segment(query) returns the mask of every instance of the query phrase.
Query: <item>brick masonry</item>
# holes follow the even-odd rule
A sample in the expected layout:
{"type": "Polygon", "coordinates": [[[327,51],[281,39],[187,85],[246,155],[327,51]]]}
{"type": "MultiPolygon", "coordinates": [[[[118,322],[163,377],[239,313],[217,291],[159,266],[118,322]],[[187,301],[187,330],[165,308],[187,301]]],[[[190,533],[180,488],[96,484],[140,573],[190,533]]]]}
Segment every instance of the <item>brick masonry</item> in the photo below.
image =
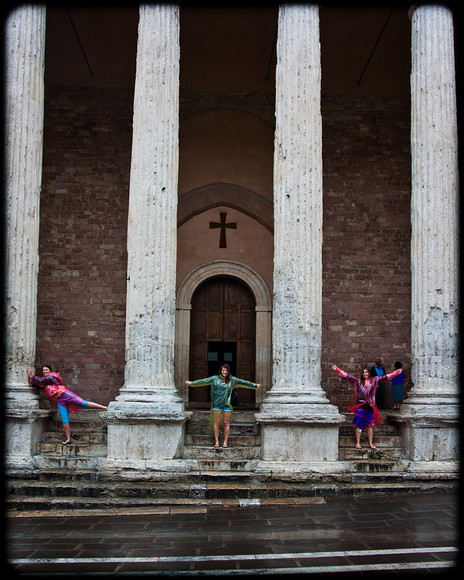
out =
{"type": "MultiPolygon", "coordinates": [[[[55,88],[46,94],[43,188],[41,200],[40,261],[38,305],[37,366],[47,362],[60,370],[67,384],[86,398],[105,403],[115,398],[124,382],[124,353],[126,266],[126,242],[132,126],[132,90],[55,88]]],[[[329,363],[334,362],[356,375],[363,363],[372,364],[379,355],[389,372],[395,360],[401,360],[407,373],[410,369],[410,192],[409,101],[402,99],[326,96],[322,98],[324,185],[322,384],[332,402],[342,408],[351,403],[351,389],[332,374],[329,363]]],[[[269,96],[256,93],[251,100],[239,98],[240,107],[268,121],[269,96]]],[[[180,117],[196,113],[191,94],[181,102],[185,108],[180,117]]],[[[198,102],[198,111],[209,107],[202,96],[198,102]]],[[[234,97],[226,99],[229,107],[234,97]]]]}

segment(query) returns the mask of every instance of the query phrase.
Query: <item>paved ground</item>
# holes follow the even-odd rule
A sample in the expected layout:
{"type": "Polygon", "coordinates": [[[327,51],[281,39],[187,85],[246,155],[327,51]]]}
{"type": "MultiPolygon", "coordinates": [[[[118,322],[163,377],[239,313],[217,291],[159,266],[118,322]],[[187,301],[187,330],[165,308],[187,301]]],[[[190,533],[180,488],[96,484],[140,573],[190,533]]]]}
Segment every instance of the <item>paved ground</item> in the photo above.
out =
{"type": "Polygon", "coordinates": [[[399,575],[414,574],[451,577],[461,570],[459,555],[457,493],[386,495],[363,498],[303,498],[299,500],[261,501],[261,505],[235,500],[214,503],[198,500],[183,504],[144,509],[81,512],[21,512],[6,518],[6,540],[7,564],[17,578],[73,574],[122,577],[202,575],[337,574],[363,576],[370,573],[399,575]]]}

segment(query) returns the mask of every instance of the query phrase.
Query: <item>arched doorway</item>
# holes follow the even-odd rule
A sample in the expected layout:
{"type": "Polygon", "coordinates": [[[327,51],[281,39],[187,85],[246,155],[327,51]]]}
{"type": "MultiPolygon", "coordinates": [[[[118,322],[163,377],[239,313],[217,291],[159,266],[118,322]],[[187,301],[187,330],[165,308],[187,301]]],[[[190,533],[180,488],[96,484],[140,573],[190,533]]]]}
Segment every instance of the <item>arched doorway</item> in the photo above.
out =
{"type": "Polygon", "coordinates": [[[175,380],[185,404],[189,406],[189,389],[185,384],[186,379],[202,378],[191,376],[189,371],[190,361],[191,314],[193,294],[205,282],[217,277],[223,277],[232,278],[240,281],[250,290],[256,303],[255,314],[256,333],[255,338],[255,381],[262,384],[263,388],[255,393],[257,406],[263,401],[271,382],[271,326],[272,308],[271,295],[264,281],[258,273],[248,266],[240,262],[224,260],[218,260],[200,265],[189,273],[179,286],[177,298],[175,360],[175,380]]]}
{"type": "MultiPolygon", "coordinates": [[[[232,374],[251,381],[255,381],[256,302],[252,292],[243,282],[235,278],[224,276],[211,278],[199,285],[192,296],[191,311],[189,376],[194,379],[206,377],[216,374],[220,365],[225,362],[230,365],[232,374]]],[[[189,407],[210,407],[210,387],[189,388],[189,407]]],[[[240,390],[241,408],[255,408],[255,390],[240,390]]]]}

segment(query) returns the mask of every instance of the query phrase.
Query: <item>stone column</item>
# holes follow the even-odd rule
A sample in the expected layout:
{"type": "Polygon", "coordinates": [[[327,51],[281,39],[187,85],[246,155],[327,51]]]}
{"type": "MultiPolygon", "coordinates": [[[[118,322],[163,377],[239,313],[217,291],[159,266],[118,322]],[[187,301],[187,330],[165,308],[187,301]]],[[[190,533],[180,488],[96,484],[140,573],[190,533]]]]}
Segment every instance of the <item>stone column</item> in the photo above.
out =
{"type": "Polygon", "coordinates": [[[108,465],[143,470],[182,469],[181,462],[172,462],[182,454],[184,424],[189,415],[183,411],[183,403],[176,389],[174,379],[175,315],[178,158],[179,60],[179,8],[174,5],[142,5],[140,9],[134,103],[133,136],[128,228],[128,270],[126,324],[126,353],[125,384],[115,402],[110,403],[108,414],[108,465]]]}
{"type": "Polygon", "coordinates": [[[6,71],[5,132],[6,249],[5,258],[6,288],[5,299],[6,327],[6,347],[4,404],[6,424],[6,463],[9,468],[33,467],[33,456],[42,431],[42,418],[50,413],[39,409],[39,397],[35,389],[28,385],[26,369],[35,367],[37,310],[37,280],[39,260],[39,211],[42,171],[43,141],[45,28],[46,11],[44,6],[20,6],[9,14],[5,28],[5,67],[6,71]]]}
{"type": "Polygon", "coordinates": [[[321,75],[318,6],[302,5],[283,5],[279,8],[276,81],[276,123],[274,165],[274,216],[275,228],[274,259],[273,354],[273,383],[256,418],[262,425],[262,460],[280,462],[282,468],[288,467],[290,462],[305,463],[311,469],[317,461],[335,461],[338,457],[338,425],[343,419],[336,407],[330,404],[321,386],[322,262],[322,125],[320,99],[321,89],[321,75]]]}
{"type": "Polygon", "coordinates": [[[410,458],[418,462],[415,468],[420,470],[422,462],[428,462],[427,469],[431,469],[430,462],[435,462],[437,470],[444,471],[441,461],[455,461],[458,457],[458,363],[457,359],[458,337],[458,152],[453,29],[452,13],[448,8],[438,5],[418,5],[411,14],[412,24],[411,121],[412,187],[411,217],[412,225],[411,259],[412,267],[412,380],[414,385],[402,407],[401,418],[404,422],[404,435],[410,458]]]}

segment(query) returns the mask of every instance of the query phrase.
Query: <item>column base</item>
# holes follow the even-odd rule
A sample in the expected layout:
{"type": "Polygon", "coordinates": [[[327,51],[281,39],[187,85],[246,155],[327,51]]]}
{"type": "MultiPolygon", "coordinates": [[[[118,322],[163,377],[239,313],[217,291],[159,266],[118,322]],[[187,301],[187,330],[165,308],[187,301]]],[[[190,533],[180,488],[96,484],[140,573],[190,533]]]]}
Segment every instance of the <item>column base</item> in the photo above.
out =
{"type": "Polygon", "coordinates": [[[328,404],[324,405],[312,405],[304,408],[305,413],[301,413],[301,407],[294,409],[285,409],[285,415],[280,409],[280,413],[259,413],[254,416],[261,425],[262,438],[261,457],[264,461],[289,462],[307,463],[322,462],[334,462],[338,460],[339,433],[339,424],[343,423],[345,419],[334,406],[328,404]]]}
{"type": "Polygon", "coordinates": [[[390,418],[399,424],[402,443],[407,452],[407,457],[419,465],[423,463],[436,463],[438,470],[441,462],[458,462],[460,456],[459,441],[459,411],[457,405],[440,405],[418,404],[412,405],[405,402],[401,407],[401,413],[397,416],[390,418]]]}
{"type": "Polygon", "coordinates": [[[35,457],[37,453],[37,446],[42,438],[46,421],[54,414],[53,410],[35,408],[11,408],[6,404],[5,419],[6,424],[5,433],[5,458],[4,465],[7,471],[14,470],[34,469],[36,465],[35,457]]]}
{"type": "Polygon", "coordinates": [[[185,412],[181,404],[174,404],[164,407],[158,403],[124,402],[110,402],[106,416],[108,423],[108,446],[107,467],[122,468],[144,471],[148,470],[173,471],[184,470],[182,463],[176,464],[174,460],[182,456],[183,451],[184,431],[185,423],[191,416],[191,412],[185,412]]]}

